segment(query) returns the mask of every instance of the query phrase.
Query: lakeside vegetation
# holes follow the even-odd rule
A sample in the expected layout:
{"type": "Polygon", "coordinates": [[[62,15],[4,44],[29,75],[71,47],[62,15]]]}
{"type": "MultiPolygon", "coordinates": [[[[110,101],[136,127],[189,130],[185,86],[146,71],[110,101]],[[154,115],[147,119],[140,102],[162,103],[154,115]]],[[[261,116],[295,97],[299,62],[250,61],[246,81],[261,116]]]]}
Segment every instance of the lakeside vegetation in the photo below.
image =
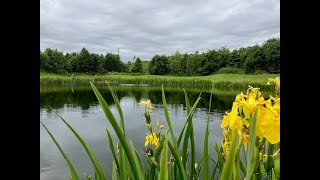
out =
{"type": "Polygon", "coordinates": [[[216,74],[208,76],[173,76],[165,75],[167,76],[159,75],[143,75],[121,74],[92,75],[80,74],[75,74],[73,81],[69,75],[65,74],[56,74],[44,72],[40,72],[40,85],[53,84],[60,85],[73,83],[78,84],[86,84],[90,81],[97,83],[104,83],[107,81],[111,83],[138,84],[164,85],[173,86],[186,87],[184,86],[203,87],[212,87],[210,86],[218,87],[243,88],[243,87],[247,88],[249,84],[254,85],[261,86],[261,89],[265,87],[264,83],[266,79],[270,78],[274,78],[280,75],[278,74],[260,74],[256,75],[240,74],[216,74]]]}
{"type": "MultiPolygon", "coordinates": [[[[204,179],[206,180],[218,178],[222,180],[243,179],[267,179],[276,180],[280,179],[280,78],[269,79],[266,84],[274,84],[276,94],[274,98],[271,94],[268,99],[264,99],[259,88],[249,87],[246,93],[240,93],[235,96],[230,113],[226,112],[221,123],[221,127],[223,130],[223,140],[219,145],[215,141],[213,145],[208,139],[210,135],[209,127],[210,115],[207,119],[204,140],[204,144],[200,144],[203,148],[202,156],[198,159],[195,158],[195,148],[200,145],[195,143],[192,119],[199,101],[202,98],[201,93],[194,104],[190,104],[188,96],[185,90],[185,101],[187,116],[186,120],[182,129],[177,137],[173,132],[172,127],[173,123],[169,116],[165,92],[162,85],[162,96],[163,110],[167,124],[163,125],[158,121],[154,122],[152,115],[153,108],[150,101],[142,101],[138,104],[143,105],[145,110],[144,115],[146,129],[149,133],[145,137],[145,147],[143,155],[138,152],[131,140],[127,139],[123,113],[119,100],[109,84],[108,85],[112,98],[116,106],[120,119],[116,119],[105,100],[92,82],[90,83],[95,95],[115,133],[118,141],[110,134],[110,129],[106,128],[107,139],[114,159],[112,163],[112,179],[185,179],[204,179]],[[209,150],[209,146],[213,146],[217,155],[213,157],[213,152],[209,150]],[[144,156],[148,163],[142,163],[141,159],[144,156]],[[240,156],[241,152],[245,156],[240,156]]],[[[106,173],[101,167],[99,161],[89,146],[76,131],[67,121],[57,114],[62,121],[72,132],[82,145],[91,161],[94,172],[94,179],[102,180],[106,179],[106,173]]],[[[40,122],[54,142],[64,158],[70,170],[70,179],[75,180],[80,179],[78,173],[67,155],[46,126],[40,120],[40,122]]],[[[208,114],[210,114],[212,96],[211,92],[208,114]]],[[[84,174],[86,179],[91,179],[91,175],[84,174]]]]}
{"type": "Polygon", "coordinates": [[[102,74],[113,72],[140,73],[144,74],[161,75],[189,76],[202,75],[209,75],[221,71],[225,71],[234,73],[247,74],[280,73],[280,38],[273,38],[266,41],[261,45],[249,46],[231,50],[226,47],[222,47],[218,49],[209,50],[201,53],[197,51],[190,54],[182,54],[178,51],[171,55],[154,55],[150,61],[146,59],[142,60],[138,57],[133,57],[133,59],[126,64],[123,62],[118,54],[106,53],[107,55],[91,53],[85,48],[84,48],[79,52],[64,53],[56,49],[47,48],[43,53],[40,49],[40,70],[60,74],[71,73],[102,74]]]}

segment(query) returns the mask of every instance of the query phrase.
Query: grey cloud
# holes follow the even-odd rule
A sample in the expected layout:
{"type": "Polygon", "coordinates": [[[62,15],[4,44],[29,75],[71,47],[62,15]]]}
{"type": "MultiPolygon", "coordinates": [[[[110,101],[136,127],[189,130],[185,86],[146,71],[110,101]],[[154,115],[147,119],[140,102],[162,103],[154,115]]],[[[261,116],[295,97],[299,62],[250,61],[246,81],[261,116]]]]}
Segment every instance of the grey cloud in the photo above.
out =
{"type": "Polygon", "coordinates": [[[269,38],[276,37],[280,37],[280,0],[227,0],[195,1],[191,0],[185,1],[161,1],[139,0],[133,1],[79,0],[75,1],[71,0],[41,0],[40,5],[40,46],[42,51],[46,48],[56,48],[65,52],[79,52],[82,47],[86,47],[90,52],[104,54],[108,52],[117,53],[117,48],[120,48],[120,55],[123,61],[131,60],[134,56],[138,56],[143,60],[151,59],[153,55],[158,54],[170,55],[178,50],[182,53],[190,53],[206,51],[224,46],[232,49],[250,45],[260,44],[269,38]]]}

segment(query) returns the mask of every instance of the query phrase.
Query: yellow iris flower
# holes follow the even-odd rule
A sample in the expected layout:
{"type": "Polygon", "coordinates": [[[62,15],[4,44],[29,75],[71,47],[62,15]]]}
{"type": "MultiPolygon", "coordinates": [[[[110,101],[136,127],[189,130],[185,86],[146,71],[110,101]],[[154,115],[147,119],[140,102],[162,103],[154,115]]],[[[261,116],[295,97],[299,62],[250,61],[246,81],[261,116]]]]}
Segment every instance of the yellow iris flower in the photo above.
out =
{"type": "Polygon", "coordinates": [[[143,105],[149,109],[147,110],[151,113],[152,112],[152,108],[151,101],[150,100],[146,101],[141,100],[138,104],[143,105]]]}
{"type": "Polygon", "coordinates": [[[239,103],[237,102],[233,102],[233,106],[231,111],[230,113],[226,113],[226,115],[224,115],[221,125],[221,128],[224,128],[229,125],[230,129],[233,131],[242,129],[243,123],[241,118],[238,114],[239,103]]]}
{"type": "Polygon", "coordinates": [[[262,104],[264,100],[262,96],[262,100],[261,98],[261,94],[258,88],[249,87],[248,91],[247,89],[247,93],[244,97],[244,95],[242,95],[242,100],[239,102],[241,107],[243,108],[243,112],[246,118],[250,119],[253,113],[256,109],[258,104],[262,104]]]}
{"type": "Polygon", "coordinates": [[[159,143],[159,139],[155,133],[153,131],[153,133],[149,135],[148,133],[146,137],[145,146],[149,145],[147,144],[153,145],[151,144],[155,145],[156,149],[158,147],[160,142],[159,143]]]}
{"type": "Polygon", "coordinates": [[[271,144],[275,144],[280,142],[280,101],[279,99],[278,103],[273,104],[277,106],[272,106],[269,104],[270,100],[266,101],[266,107],[268,108],[261,108],[260,115],[257,120],[258,120],[259,124],[257,122],[257,127],[261,133],[261,135],[267,139],[271,144]],[[276,110],[278,109],[279,111],[276,110]]]}

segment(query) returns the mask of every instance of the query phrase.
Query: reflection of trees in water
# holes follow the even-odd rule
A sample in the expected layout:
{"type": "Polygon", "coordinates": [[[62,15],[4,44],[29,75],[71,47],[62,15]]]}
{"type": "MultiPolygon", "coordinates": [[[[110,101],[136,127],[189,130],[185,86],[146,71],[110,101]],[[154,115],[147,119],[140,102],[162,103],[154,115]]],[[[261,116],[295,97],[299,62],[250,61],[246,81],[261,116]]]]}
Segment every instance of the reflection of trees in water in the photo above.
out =
{"type": "MultiPolygon", "coordinates": [[[[233,101],[234,101],[234,96],[230,96],[214,95],[213,93],[212,98],[212,106],[211,104],[212,109],[211,110],[215,109],[219,110],[223,110],[230,109],[233,101]]],[[[165,94],[167,103],[170,104],[183,104],[184,109],[185,107],[185,96],[183,91],[166,91],[165,94]]],[[[153,103],[158,104],[162,104],[162,92],[160,91],[149,91],[148,95],[152,102],[153,103]]],[[[208,109],[209,105],[210,95],[210,93],[201,93],[201,98],[197,106],[199,108],[204,108],[208,109]]],[[[187,92],[190,104],[193,105],[199,96],[201,92],[187,92]]]]}
{"type": "MultiPolygon", "coordinates": [[[[96,97],[93,91],[91,90],[87,90],[79,91],[75,90],[73,94],[71,91],[47,92],[49,93],[40,93],[40,107],[42,108],[46,108],[50,106],[54,109],[63,108],[65,104],[71,104],[82,107],[81,108],[81,109],[86,110],[90,108],[90,106],[97,102],[98,102],[96,97]]],[[[99,91],[104,98],[108,105],[113,105],[114,103],[113,99],[109,91],[108,92],[101,90],[103,91],[99,91]]],[[[119,92],[118,95],[119,99],[120,99],[124,96],[119,96],[119,92]]]]}
{"type": "MultiPolygon", "coordinates": [[[[66,103],[72,106],[80,106],[82,110],[86,110],[90,108],[90,106],[97,104],[98,102],[94,93],[91,88],[82,89],[80,88],[75,88],[73,93],[70,88],[65,90],[44,92],[40,93],[40,108],[46,108],[50,105],[53,109],[63,108],[66,103]]],[[[142,99],[150,99],[153,104],[162,104],[162,95],[161,88],[135,87],[125,87],[117,88],[115,87],[114,89],[120,101],[124,97],[134,97],[137,103],[142,99]]],[[[235,96],[229,95],[217,95],[213,94],[212,101],[212,110],[215,109],[223,111],[230,109],[235,96]]],[[[165,91],[166,99],[168,104],[182,104],[185,109],[185,98],[183,90],[179,89],[170,89],[165,91]]],[[[98,88],[108,105],[113,106],[114,102],[110,92],[107,88],[98,88]]],[[[197,107],[202,108],[209,108],[210,93],[202,93],[201,98],[197,107]]],[[[194,104],[200,93],[200,91],[187,91],[188,95],[191,105],[194,104]]]]}

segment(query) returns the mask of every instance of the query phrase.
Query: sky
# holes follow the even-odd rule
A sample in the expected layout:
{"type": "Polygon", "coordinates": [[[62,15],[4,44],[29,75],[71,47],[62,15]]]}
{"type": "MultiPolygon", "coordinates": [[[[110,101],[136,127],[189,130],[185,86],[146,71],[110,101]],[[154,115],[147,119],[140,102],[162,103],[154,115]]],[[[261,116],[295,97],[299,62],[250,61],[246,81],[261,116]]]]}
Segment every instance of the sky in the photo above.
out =
{"type": "Polygon", "coordinates": [[[132,61],[134,56],[139,57],[143,60],[150,60],[155,54],[164,55],[171,55],[178,51],[181,53],[207,52],[209,50],[225,47],[232,49],[260,44],[270,38],[280,38],[280,0],[161,0],[112,0],[40,0],[40,48],[42,52],[47,48],[57,49],[65,53],[69,52],[79,52],[83,48],[88,49],[90,53],[96,53],[105,55],[107,53],[118,53],[118,48],[122,62],[132,61]]]}

